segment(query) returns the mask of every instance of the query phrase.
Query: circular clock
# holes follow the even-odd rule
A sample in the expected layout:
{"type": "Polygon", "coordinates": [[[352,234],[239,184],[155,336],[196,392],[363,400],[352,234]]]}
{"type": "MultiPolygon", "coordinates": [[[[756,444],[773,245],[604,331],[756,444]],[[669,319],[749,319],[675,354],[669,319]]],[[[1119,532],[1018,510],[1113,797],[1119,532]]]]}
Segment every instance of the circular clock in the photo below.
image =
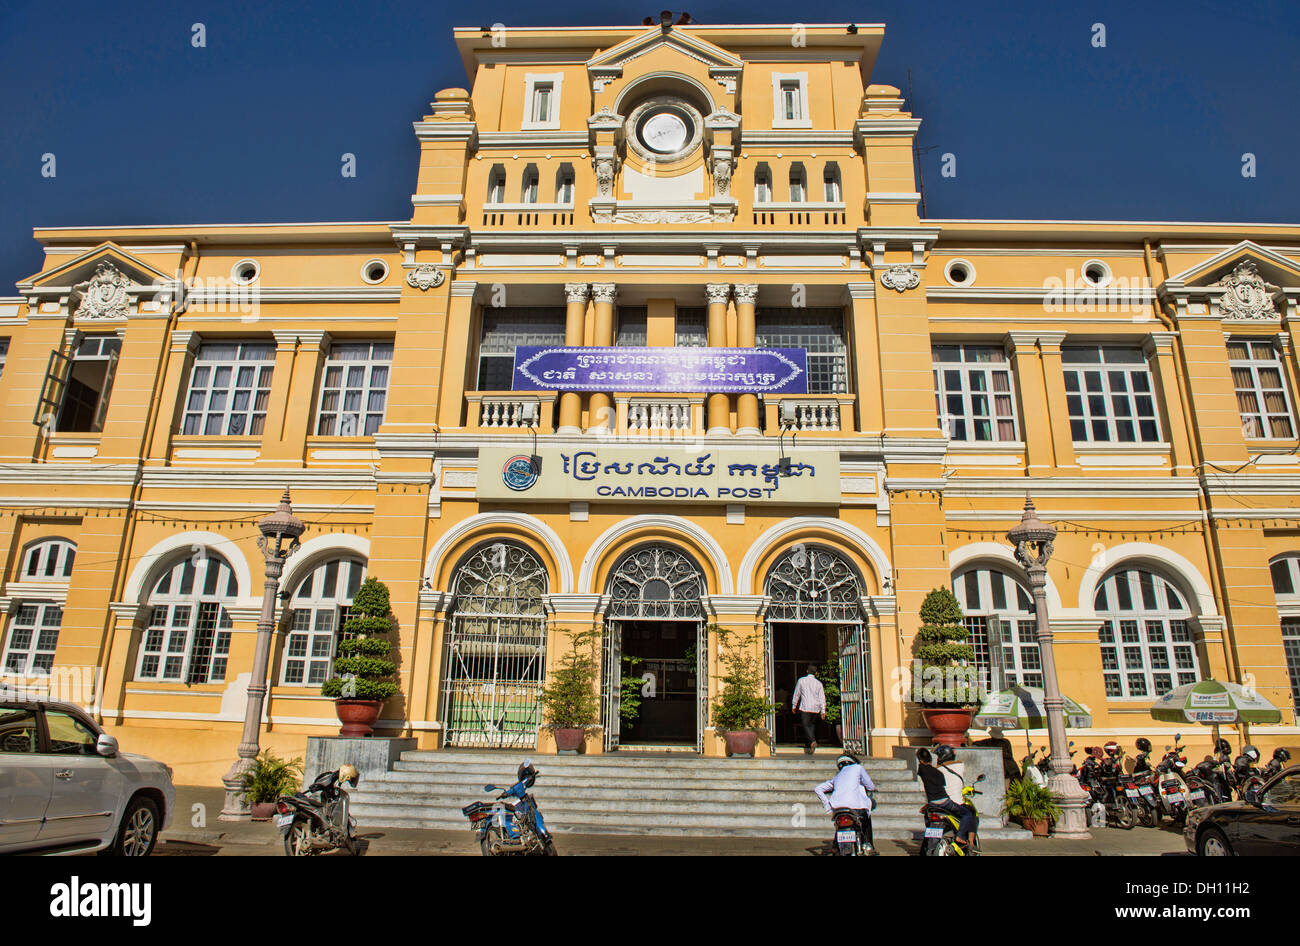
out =
{"type": "Polygon", "coordinates": [[[631,149],[646,161],[663,163],[677,161],[694,151],[700,143],[703,129],[703,117],[697,109],[677,96],[661,95],[646,100],[632,110],[627,122],[628,141],[631,149]]]}
{"type": "Polygon", "coordinates": [[[686,122],[675,110],[669,108],[652,112],[642,123],[640,129],[641,142],[648,149],[658,154],[672,154],[682,150],[690,136],[686,122]]]}

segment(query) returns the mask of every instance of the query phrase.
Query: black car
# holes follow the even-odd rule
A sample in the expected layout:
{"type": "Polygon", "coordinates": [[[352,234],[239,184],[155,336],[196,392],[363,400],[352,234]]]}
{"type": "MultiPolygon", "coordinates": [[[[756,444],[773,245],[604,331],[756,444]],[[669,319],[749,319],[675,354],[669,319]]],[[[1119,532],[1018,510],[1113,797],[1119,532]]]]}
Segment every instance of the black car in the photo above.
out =
{"type": "Polygon", "coordinates": [[[1190,852],[1204,856],[1260,855],[1300,855],[1300,766],[1293,766],[1284,770],[1267,783],[1252,801],[1235,801],[1194,810],[1188,814],[1184,830],[1185,845],[1190,852]]]}

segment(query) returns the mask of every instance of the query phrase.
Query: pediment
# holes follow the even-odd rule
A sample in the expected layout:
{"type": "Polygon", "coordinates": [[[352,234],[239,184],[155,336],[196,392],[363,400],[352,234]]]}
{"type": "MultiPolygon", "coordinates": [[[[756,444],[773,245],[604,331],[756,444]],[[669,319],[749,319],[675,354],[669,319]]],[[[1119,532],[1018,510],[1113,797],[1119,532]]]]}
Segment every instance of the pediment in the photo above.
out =
{"type": "Polygon", "coordinates": [[[1170,288],[1210,288],[1218,286],[1245,262],[1250,262],[1266,284],[1271,284],[1273,289],[1283,286],[1300,286],[1300,264],[1289,258],[1246,239],[1166,281],[1170,288]]]}
{"type": "Polygon", "coordinates": [[[125,276],[130,287],[137,292],[159,291],[174,285],[175,279],[110,242],[105,242],[54,268],[35,274],[17,283],[19,290],[25,292],[49,293],[60,292],[65,294],[79,285],[91,281],[105,264],[125,276]]]}
{"type": "Polygon", "coordinates": [[[657,26],[601,52],[587,62],[588,73],[595,85],[601,85],[621,75],[626,64],[653,51],[666,47],[684,57],[704,63],[715,78],[727,80],[734,90],[734,84],[743,69],[743,60],[723,48],[678,28],[667,32],[657,26]]]}

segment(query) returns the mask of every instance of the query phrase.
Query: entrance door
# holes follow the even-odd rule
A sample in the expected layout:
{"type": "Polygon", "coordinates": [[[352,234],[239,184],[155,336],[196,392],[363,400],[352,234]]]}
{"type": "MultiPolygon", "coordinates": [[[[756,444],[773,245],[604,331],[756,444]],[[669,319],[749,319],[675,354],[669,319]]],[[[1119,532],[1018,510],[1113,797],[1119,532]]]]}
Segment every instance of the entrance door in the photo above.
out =
{"type": "Polygon", "coordinates": [[[620,742],[623,746],[640,745],[694,745],[697,739],[698,659],[697,645],[698,630],[695,622],[673,621],[621,621],[621,664],[624,681],[641,681],[623,684],[621,699],[627,700],[629,687],[637,687],[639,704],[632,719],[622,716],[620,723],[620,742]]]}
{"type": "MultiPolygon", "coordinates": [[[[803,739],[798,717],[792,710],[792,697],[797,680],[804,675],[809,665],[816,666],[820,678],[824,667],[835,655],[836,639],[829,625],[817,624],[779,623],[771,625],[773,702],[778,704],[775,716],[776,731],[775,738],[777,745],[803,745],[803,739]]],[[[815,725],[816,740],[821,745],[836,745],[833,726],[819,719],[815,725]]]]}

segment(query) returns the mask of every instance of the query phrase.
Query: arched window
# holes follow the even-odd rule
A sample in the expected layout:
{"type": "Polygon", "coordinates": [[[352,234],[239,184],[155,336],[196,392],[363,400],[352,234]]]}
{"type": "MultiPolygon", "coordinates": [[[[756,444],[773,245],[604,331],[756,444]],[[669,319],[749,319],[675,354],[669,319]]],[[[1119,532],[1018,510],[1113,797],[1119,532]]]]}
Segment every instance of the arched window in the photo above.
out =
{"type": "Polygon", "coordinates": [[[1113,698],[1156,698],[1177,686],[1195,682],[1199,679],[1198,661],[1190,627],[1191,613],[1181,594],[1169,580],[1148,570],[1130,567],[1118,569],[1107,576],[1097,590],[1094,607],[1102,622],[1099,632],[1106,696],[1113,698]]]}
{"type": "Polygon", "coordinates": [[[537,203],[539,199],[538,193],[539,177],[537,166],[531,164],[526,167],[522,178],[521,191],[521,203],[537,203]]]}
{"type": "Polygon", "coordinates": [[[1294,553],[1289,553],[1273,558],[1270,563],[1273,588],[1276,595],[1300,595],[1300,554],[1294,553]]]}
{"type": "Polygon", "coordinates": [[[65,580],[71,577],[76,548],[73,543],[63,539],[45,539],[32,543],[25,551],[19,580],[65,580]]]}
{"type": "Polygon", "coordinates": [[[564,206],[572,206],[574,201],[574,171],[571,165],[566,163],[561,165],[557,172],[556,179],[556,188],[555,203],[564,206]]]}
{"type": "Polygon", "coordinates": [[[842,200],[840,177],[840,172],[837,163],[829,162],[825,165],[823,178],[824,188],[824,201],[828,203],[838,203],[842,200]]]}
{"type": "Polygon", "coordinates": [[[639,548],[625,555],[616,566],[608,582],[608,594],[612,597],[607,617],[677,619],[700,619],[704,614],[701,599],[706,589],[704,578],[697,564],[686,554],[670,546],[655,545],[639,548]]]}
{"type": "Polygon", "coordinates": [[[232,625],[226,608],[238,596],[234,572],[223,558],[205,549],[199,549],[195,554],[176,563],[161,576],[150,593],[145,608],[147,622],[138,658],[137,679],[179,681],[189,684],[224,682],[232,625]]]}
{"type": "Polygon", "coordinates": [[[502,165],[495,165],[490,172],[488,186],[487,203],[492,204],[506,203],[506,173],[502,165]]]}
{"type": "Polygon", "coordinates": [[[329,678],[337,641],[342,639],[342,628],[348,616],[353,599],[365,575],[366,565],[360,558],[345,557],[322,561],[300,582],[290,599],[288,622],[289,630],[285,644],[281,682],[285,685],[318,685],[329,678]]]}
{"type": "Polygon", "coordinates": [[[755,169],[755,194],[754,199],[756,203],[770,203],[772,199],[772,182],[771,171],[766,163],[760,163],[755,169]]]}
{"type": "Polygon", "coordinates": [[[1043,687],[1042,667],[1033,602],[1029,593],[1017,579],[1002,571],[984,565],[961,569],[953,577],[953,590],[962,608],[969,641],[975,648],[976,664],[993,690],[1015,685],[1043,687]]]}
{"type": "Polygon", "coordinates": [[[828,549],[800,544],[785,552],[768,571],[764,591],[771,600],[767,613],[768,620],[810,623],[861,622],[861,598],[864,593],[856,571],[843,556],[828,549]]]}
{"type": "Polygon", "coordinates": [[[797,162],[791,165],[789,177],[789,200],[793,203],[804,202],[807,197],[807,179],[804,167],[802,163],[797,162]]]}

